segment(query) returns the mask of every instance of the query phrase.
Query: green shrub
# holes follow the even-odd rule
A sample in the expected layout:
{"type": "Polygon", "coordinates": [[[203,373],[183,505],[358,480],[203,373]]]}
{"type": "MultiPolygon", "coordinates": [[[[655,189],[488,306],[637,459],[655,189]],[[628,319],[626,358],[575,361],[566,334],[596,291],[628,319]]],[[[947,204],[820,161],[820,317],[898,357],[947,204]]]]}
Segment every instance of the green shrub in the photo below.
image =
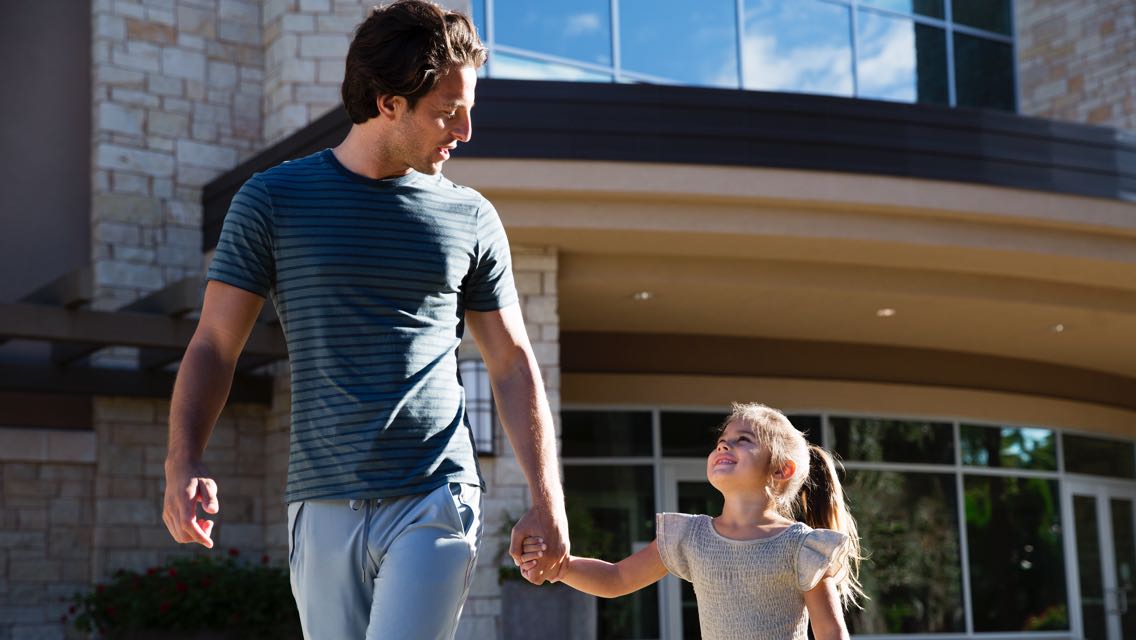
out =
{"type": "Polygon", "coordinates": [[[98,585],[89,592],[75,594],[72,610],[74,627],[82,631],[97,631],[104,637],[122,637],[139,630],[192,632],[214,631],[221,635],[244,638],[255,637],[300,638],[299,618],[291,591],[287,569],[270,565],[266,555],[258,565],[237,561],[237,549],[230,549],[226,558],[205,555],[173,560],[162,566],[149,569],[143,573],[119,570],[110,582],[98,585]]]}

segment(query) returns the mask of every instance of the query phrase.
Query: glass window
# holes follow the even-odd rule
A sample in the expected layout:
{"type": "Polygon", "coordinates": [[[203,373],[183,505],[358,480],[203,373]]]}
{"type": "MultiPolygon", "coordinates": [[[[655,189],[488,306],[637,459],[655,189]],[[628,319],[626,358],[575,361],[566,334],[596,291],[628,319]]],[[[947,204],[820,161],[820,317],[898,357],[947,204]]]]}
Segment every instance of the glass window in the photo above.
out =
{"type": "Polygon", "coordinates": [[[946,39],[942,29],[916,23],[910,19],[888,16],[862,10],[859,14],[859,55],[857,63],[858,97],[899,101],[947,104],[949,100],[947,82],[946,39]]]}
{"type": "Polygon", "coordinates": [[[870,599],[863,602],[864,610],[851,609],[847,614],[849,629],[853,634],[958,632],[964,629],[956,481],[956,475],[865,470],[847,470],[845,485],[852,513],[858,523],[865,560],[861,567],[861,582],[870,599]]]}
{"type": "Polygon", "coordinates": [[[493,77],[532,80],[594,81],[599,82],[611,82],[612,74],[606,74],[568,65],[538,60],[501,53],[497,53],[490,58],[493,66],[493,77]]]}
{"type": "Polygon", "coordinates": [[[937,18],[944,18],[944,7],[943,0],[860,0],[861,4],[868,4],[890,10],[910,14],[917,14],[937,18]]]}
{"type": "Polygon", "coordinates": [[[1056,470],[1056,439],[1052,430],[1031,428],[993,427],[962,424],[960,428],[961,442],[961,461],[965,465],[1045,470],[1056,470]]]}
{"type": "Polygon", "coordinates": [[[781,0],[746,0],[743,51],[745,66],[744,89],[786,91],[849,96],[853,94],[850,8],[812,0],[785,2],[781,0]]]}
{"type": "Polygon", "coordinates": [[[957,23],[1006,35],[1011,35],[1011,7],[1010,0],[952,0],[952,20],[957,23]]]}
{"type": "Polygon", "coordinates": [[[1069,472],[1124,478],[1136,478],[1136,447],[1130,442],[1064,434],[1062,438],[1065,470],[1069,472]]]}
{"type": "Polygon", "coordinates": [[[675,412],[665,411],[660,413],[660,423],[662,455],[674,457],[707,457],[714,446],[718,430],[725,419],[727,413],[691,412],[675,412]]]}
{"type": "Polygon", "coordinates": [[[818,446],[823,446],[822,435],[822,424],[821,417],[817,415],[803,415],[789,414],[787,416],[792,424],[800,431],[802,431],[809,442],[818,446]]]}
{"type": "MultiPolygon", "coordinates": [[[[511,46],[551,55],[607,66],[612,65],[611,42],[611,13],[609,0],[548,0],[540,3],[529,0],[494,0],[494,37],[496,44],[511,46]]],[[[495,66],[494,75],[499,75],[495,66]]]]}
{"type": "Polygon", "coordinates": [[[739,84],[738,74],[736,5],[735,0],[619,0],[620,54],[622,69],[685,84],[737,88],[739,84]]]}
{"type": "Polygon", "coordinates": [[[1058,482],[1045,479],[966,475],[964,481],[974,627],[976,632],[1069,630],[1058,482]]]}
{"type": "Polygon", "coordinates": [[[1073,498],[1073,509],[1078,569],[1080,581],[1081,613],[1084,639],[1107,638],[1104,579],[1102,572],[1102,563],[1096,503],[1095,498],[1076,494],[1073,498]]]}
{"type": "Polygon", "coordinates": [[[647,412],[567,410],[561,412],[562,433],[562,457],[633,456],[652,456],[652,446],[651,414],[647,412]]]}
{"type": "Polygon", "coordinates": [[[1014,63],[1012,47],[1008,44],[960,33],[954,33],[954,47],[957,105],[994,108],[1012,111],[1016,109],[1016,101],[1014,93],[1014,63]]]}
{"type": "Polygon", "coordinates": [[[477,32],[484,45],[488,45],[488,34],[486,29],[485,12],[485,0],[472,0],[471,5],[471,17],[477,32]]]}
{"type": "Polygon", "coordinates": [[[832,417],[830,422],[835,440],[833,450],[844,459],[852,461],[954,464],[954,438],[951,424],[945,423],[867,418],[848,418],[832,417]]]}
{"type": "MultiPolygon", "coordinates": [[[[569,465],[564,468],[565,498],[573,554],[597,557],[610,561],[619,561],[651,542],[655,538],[653,474],[651,466],[579,466],[569,465]]],[[[659,638],[659,621],[657,584],[620,598],[598,600],[598,638],[659,638]]]]}

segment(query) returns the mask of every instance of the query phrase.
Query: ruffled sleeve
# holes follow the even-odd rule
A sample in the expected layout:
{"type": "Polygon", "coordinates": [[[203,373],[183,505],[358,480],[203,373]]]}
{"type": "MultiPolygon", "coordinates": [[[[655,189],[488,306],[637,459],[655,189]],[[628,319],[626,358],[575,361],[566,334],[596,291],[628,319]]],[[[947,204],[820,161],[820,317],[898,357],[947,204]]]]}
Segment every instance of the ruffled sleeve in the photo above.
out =
{"type": "Polygon", "coordinates": [[[669,572],[684,580],[692,581],[687,542],[695,516],[677,513],[659,513],[657,517],[657,544],[661,560],[669,572]]]}
{"type": "Polygon", "coordinates": [[[842,533],[827,529],[816,529],[808,532],[803,539],[797,555],[796,570],[799,590],[806,591],[813,589],[823,578],[828,576],[839,577],[847,570],[848,536],[842,533]]]}

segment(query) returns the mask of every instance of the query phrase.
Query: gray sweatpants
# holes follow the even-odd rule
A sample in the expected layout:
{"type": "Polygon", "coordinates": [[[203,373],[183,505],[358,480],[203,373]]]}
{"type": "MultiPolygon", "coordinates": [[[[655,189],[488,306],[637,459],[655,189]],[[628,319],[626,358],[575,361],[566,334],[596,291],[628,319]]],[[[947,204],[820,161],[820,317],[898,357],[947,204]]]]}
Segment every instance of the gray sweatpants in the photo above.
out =
{"type": "Polygon", "coordinates": [[[452,640],[469,588],[482,531],[481,490],[473,485],[448,484],[426,494],[384,499],[314,500],[289,503],[288,510],[291,583],[306,640],[452,640]]]}

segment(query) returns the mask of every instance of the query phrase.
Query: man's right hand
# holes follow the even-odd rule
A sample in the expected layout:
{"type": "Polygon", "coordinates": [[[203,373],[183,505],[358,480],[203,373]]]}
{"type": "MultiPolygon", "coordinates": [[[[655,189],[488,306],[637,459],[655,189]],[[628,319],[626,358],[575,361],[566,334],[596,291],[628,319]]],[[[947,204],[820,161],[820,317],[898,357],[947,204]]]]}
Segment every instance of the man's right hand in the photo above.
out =
{"type": "Polygon", "coordinates": [[[211,536],[215,521],[197,517],[197,504],[201,502],[204,512],[211,515],[219,513],[219,505],[216,482],[209,476],[202,467],[190,468],[167,466],[164,500],[163,519],[174,540],[180,543],[197,543],[209,548],[213,547],[211,536]]]}

